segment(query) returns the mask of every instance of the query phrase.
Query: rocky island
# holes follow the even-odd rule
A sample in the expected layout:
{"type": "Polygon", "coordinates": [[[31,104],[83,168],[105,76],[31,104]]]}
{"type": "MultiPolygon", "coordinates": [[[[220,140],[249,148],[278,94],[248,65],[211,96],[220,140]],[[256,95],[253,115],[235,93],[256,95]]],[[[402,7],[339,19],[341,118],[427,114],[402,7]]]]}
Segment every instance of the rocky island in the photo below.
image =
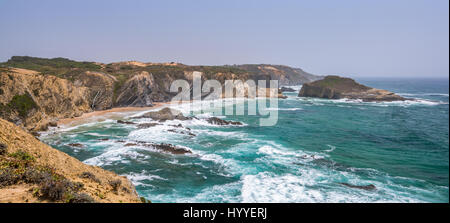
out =
{"type": "Polygon", "coordinates": [[[408,99],[402,97],[392,92],[385,90],[373,88],[360,84],[350,78],[346,78],[337,76],[326,76],[324,79],[308,83],[304,83],[298,95],[300,97],[313,97],[331,99],[339,99],[343,98],[352,99],[358,99],[366,102],[399,101],[404,101],[408,99]]]}

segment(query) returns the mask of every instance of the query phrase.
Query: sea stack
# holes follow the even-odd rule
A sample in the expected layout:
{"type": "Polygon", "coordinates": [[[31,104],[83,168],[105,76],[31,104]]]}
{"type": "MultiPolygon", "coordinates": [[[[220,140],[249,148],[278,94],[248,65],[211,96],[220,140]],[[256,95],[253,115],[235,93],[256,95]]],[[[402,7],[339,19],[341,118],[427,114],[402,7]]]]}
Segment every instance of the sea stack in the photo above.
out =
{"type": "Polygon", "coordinates": [[[385,90],[372,88],[358,83],[351,78],[347,78],[336,76],[326,76],[324,79],[308,83],[303,84],[298,96],[301,97],[313,97],[331,99],[339,99],[343,98],[354,99],[358,99],[367,102],[399,101],[404,101],[409,99],[404,98],[389,91],[385,90]]]}

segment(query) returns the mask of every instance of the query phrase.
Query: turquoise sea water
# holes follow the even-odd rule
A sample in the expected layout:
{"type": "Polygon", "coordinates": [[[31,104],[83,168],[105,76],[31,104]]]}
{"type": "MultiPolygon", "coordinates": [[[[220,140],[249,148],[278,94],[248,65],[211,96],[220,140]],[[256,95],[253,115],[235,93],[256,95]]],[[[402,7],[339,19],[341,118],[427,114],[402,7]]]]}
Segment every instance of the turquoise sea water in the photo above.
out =
{"type": "MultiPolygon", "coordinates": [[[[449,95],[448,80],[432,79],[359,79],[358,81],[369,86],[390,90],[406,97],[418,99],[412,102],[370,103],[345,100],[332,100],[295,97],[298,93],[286,93],[288,99],[278,101],[278,124],[270,127],[259,127],[259,116],[224,116],[220,118],[244,122],[245,126],[213,126],[201,119],[213,115],[210,110],[198,116],[200,120],[166,122],[162,125],[146,129],[138,129],[132,125],[123,125],[109,119],[99,122],[85,124],[69,128],[51,130],[42,136],[42,140],[88,164],[97,165],[128,177],[136,186],[138,193],[154,202],[449,202],[449,95]],[[188,148],[194,153],[190,155],[175,155],[163,153],[150,148],[137,146],[125,147],[123,143],[116,140],[169,143],[188,148]],[[180,124],[191,129],[195,137],[166,131],[174,128],[169,125],[180,124]],[[345,186],[340,183],[356,185],[375,185],[376,190],[370,191],[345,186]],[[72,148],[66,144],[76,142],[84,144],[84,148],[72,148]],[[110,140],[100,141],[106,137],[110,140]]],[[[126,118],[143,124],[153,120],[126,118]]],[[[234,106],[246,106],[245,100],[239,100],[234,106]]],[[[177,107],[188,114],[187,105],[177,107]]]]}

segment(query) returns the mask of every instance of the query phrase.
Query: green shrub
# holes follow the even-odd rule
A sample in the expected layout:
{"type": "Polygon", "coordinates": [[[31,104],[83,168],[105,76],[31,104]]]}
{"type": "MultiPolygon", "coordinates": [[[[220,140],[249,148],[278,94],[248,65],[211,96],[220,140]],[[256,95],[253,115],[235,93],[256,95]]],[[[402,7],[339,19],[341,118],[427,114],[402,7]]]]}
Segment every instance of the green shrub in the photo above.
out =
{"type": "Polygon", "coordinates": [[[92,62],[80,62],[71,60],[64,58],[54,58],[50,59],[25,56],[14,56],[2,65],[5,66],[14,67],[34,70],[46,74],[50,74],[58,76],[62,76],[66,73],[74,69],[91,70],[100,70],[102,67],[92,62]]]}
{"type": "Polygon", "coordinates": [[[29,111],[35,108],[37,108],[37,105],[30,95],[27,93],[26,93],[22,95],[15,95],[12,99],[7,105],[10,108],[17,111],[22,118],[26,117],[28,115],[29,111]]]}
{"type": "Polygon", "coordinates": [[[114,189],[112,190],[117,192],[121,185],[122,181],[118,179],[117,180],[113,180],[109,182],[110,186],[114,189]]]}
{"type": "Polygon", "coordinates": [[[25,161],[34,161],[35,159],[32,155],[24,151],[20,150],[18,151],[13,153],[8,156],[12,157],[17,158],[17,159],[25,161]]]}
{"type": "Polygon", "coordinates": [[[7,153],[7,145],[3,143],[0,143],[0,155],[3,155],[7,153]]]}
{"type": "Polygon", "coordinates": [[[85,193],[76,193],[71,195],[70,199],[67,200],[68,203],[93,203],[95,202],[94,199],[87,194],[85,193]]]}
{"type": "Polygon", "coordinates": [[[140,197],[140,201],[143,203],[151,203],[151,201],[146,199],[145,197],[140,197]]]}
{"type": "Polygon", "coordinates": [[[95,175],[90,172],[84,172],[79,176],[82,178],[89,179],[100,184],[101,182],[95,175]]]}

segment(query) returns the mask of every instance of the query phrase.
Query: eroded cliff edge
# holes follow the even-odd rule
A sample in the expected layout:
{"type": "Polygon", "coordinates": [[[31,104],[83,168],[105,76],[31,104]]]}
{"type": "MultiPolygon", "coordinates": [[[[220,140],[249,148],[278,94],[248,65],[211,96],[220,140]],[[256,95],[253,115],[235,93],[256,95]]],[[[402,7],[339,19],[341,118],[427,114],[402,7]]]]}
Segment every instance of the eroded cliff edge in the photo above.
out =
{"type": "Polygon", "coordinates": [[[125,177],[116,175],[115,173],[105,170],[99,167],[87,165],[72,157],[41,142],[14,124],[0,118],[0,202],[61,202],[78,203],[95,202],[132,203],[141,202],[132,183],[125,177]]]}

